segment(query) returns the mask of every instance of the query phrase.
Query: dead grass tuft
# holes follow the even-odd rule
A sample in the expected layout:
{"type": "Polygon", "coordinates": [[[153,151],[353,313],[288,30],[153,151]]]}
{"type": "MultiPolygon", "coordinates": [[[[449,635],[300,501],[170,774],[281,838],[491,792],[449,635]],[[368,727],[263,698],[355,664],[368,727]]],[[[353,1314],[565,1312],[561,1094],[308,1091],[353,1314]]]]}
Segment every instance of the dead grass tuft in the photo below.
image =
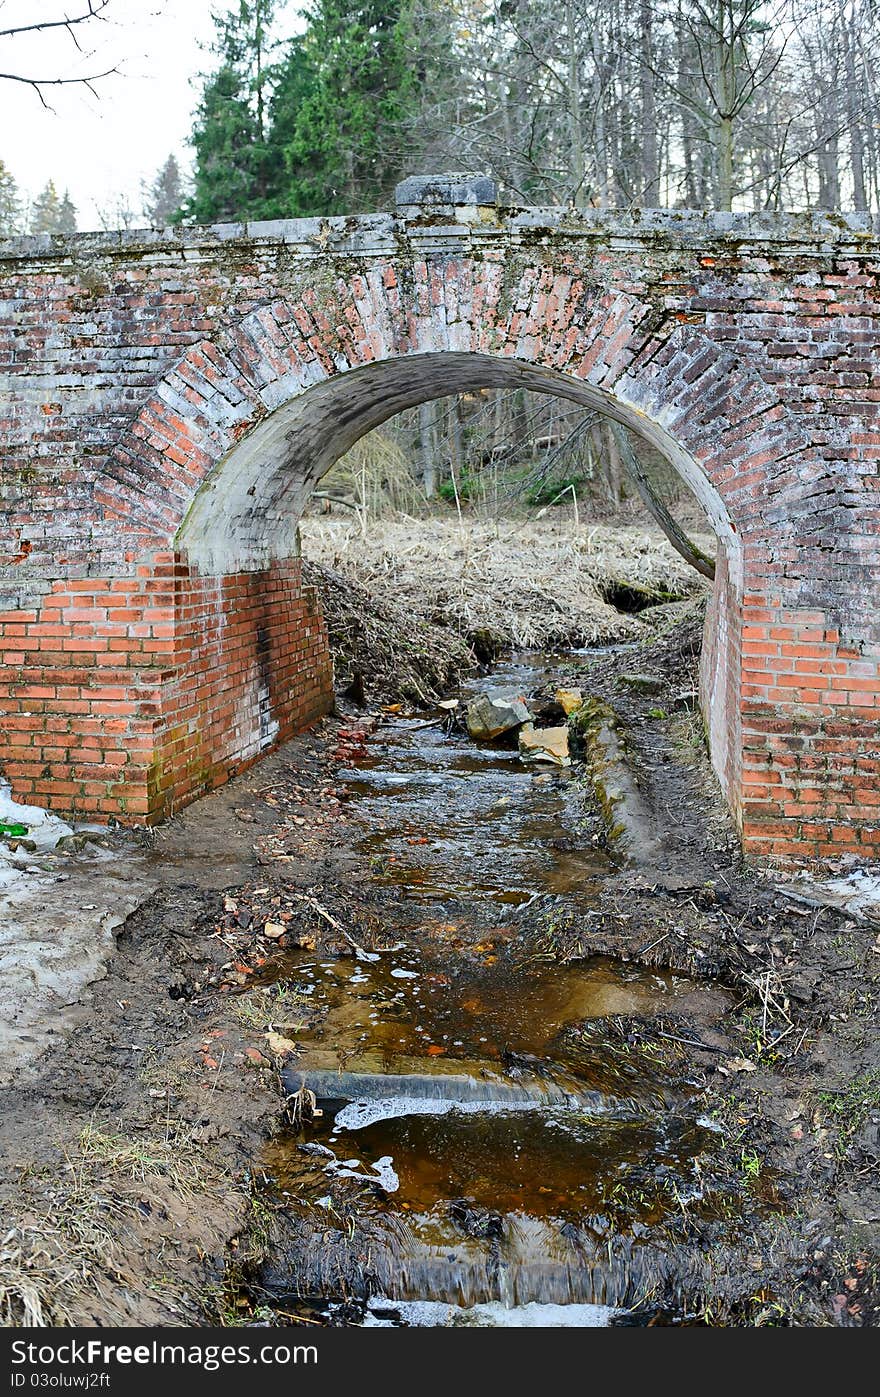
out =
{"type": "Polygon", "coordinates": [[[300,1031],[309,1017],[309,1009],[305,1000],[297,991],[282,984],[257,987],[231,1001],[232,1014],[244,1028],[259,1031],[279,1031],[288,1033],[300,1031]]]}
{"type": "Polygon", "coordinates": [[[124,1280],[117,1268],[122,1234],[136,1223],[144,1196],[176,1197],[184,1207],[190,1206],[197,1192],[223,1181],[220,1175],[209,1177],[189,1125],[171,1120],[153,1130],[126,1137],[90,1124],[67,1154],[64,1170],[30,1177],[31,1213],[0,1240],[0,1327],[44,1327],[76,1323],[108,1280],[124,1280]]]}

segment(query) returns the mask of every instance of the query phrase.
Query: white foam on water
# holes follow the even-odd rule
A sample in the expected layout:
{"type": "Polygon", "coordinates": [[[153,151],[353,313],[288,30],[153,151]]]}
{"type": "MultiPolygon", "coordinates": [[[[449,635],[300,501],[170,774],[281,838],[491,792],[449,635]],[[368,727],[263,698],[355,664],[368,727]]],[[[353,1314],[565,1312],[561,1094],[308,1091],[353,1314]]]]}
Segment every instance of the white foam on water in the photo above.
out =
{"type": "Polygon", "coordinates": [[[508,1308],[499,1302],[486,1303],[464,1308],[443,1302],[429,1301],[397,1301],[374,1295],[370,1300],[363,1321],[363,1327],[472,1327],[608,1327],[610,1320],[618,1311],[608,1306],[585,1304],[562,1305],[533,1302],[508,1308]]]}
{"type": "Polygon", "coordinates": [[[516,1111],[547,1110],[547,1102],[540,1100],[506,1100],[498,1101],[482,1100],[464,1101],[439,1097],[411,1097],[396,1096],[372,1100],[359,1099],[349,1102],[338,1111],[335,1118],[334,1131],[363,1129],[380,1121],[413,1115],[439,1116],[454,1112],[461,1114],[505,1114],[516,1111]]]}
{"type": "Polygon", "coordinates": [[[361,1162],[356,1158],[343,1161],[330,1161],[325,1167],[325,1172],[341,1177],[346,1177],[378,1185],[388,1194],[399,1190],[399,1176],[393,1168],[393,1156],[383,1156],[369,1166],[375,1173],[367,1174],[362,1171],[361,1162]]]}

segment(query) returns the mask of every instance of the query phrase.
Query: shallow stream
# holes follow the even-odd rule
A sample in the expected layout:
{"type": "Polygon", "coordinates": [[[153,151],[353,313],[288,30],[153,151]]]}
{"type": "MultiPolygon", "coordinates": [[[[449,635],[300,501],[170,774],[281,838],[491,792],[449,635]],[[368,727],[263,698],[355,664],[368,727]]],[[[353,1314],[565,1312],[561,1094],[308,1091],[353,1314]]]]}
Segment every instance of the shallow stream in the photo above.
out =
{"type": "MultiPolygon", "coordinates": [[[[386,949],[375,956],[337,961],[297,952],[288,976],[308,1009],[288,1087],[314,1092],[319,1112],[274,1142],[263,1164],[274,1200],[288,1204],[289,1241],[261,1276],[264,1292],[280,1310],[305,1301],[332,1318],[342,1304],[348,1321],[370,1324],[601,1325],[648,1294],[664,1266],[663,1224],[689,1208],[710,1216],[718,1206],[703,1183],[719,1140],[687,1072],[688,1033],[674,1030],[680,1020],[710,1034],[730,1006],[723,990],[600,958],[568,965],[534,955],[520,933],[523,915],[541,898],[573,915],[589,915],[601,880],[614,874],[604,854],[578,834],[576,784],[571,771],[524,763],[513,747],[477,744],[441,725],[390,714],[369,742],[366,758],[338,775],[348,790],[373,878],[398,890],[397,915],[386,949]],[[660,1021],[667,1032],[637,1029],[660,1021]]],[[[500,667],[478,687],[530,694],[543,681],[549,659],[532,656],[500,667]]]]}

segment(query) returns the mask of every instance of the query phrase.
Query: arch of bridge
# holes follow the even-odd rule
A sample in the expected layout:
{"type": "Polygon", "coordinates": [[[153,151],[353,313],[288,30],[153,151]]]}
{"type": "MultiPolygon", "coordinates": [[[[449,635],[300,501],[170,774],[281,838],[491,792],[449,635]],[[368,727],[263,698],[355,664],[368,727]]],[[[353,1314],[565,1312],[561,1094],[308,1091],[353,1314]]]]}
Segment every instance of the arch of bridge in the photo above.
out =
{"type": "Polygon", "coordinates": [[[868,849],[880,842],[876,781],[878,706],[877,420],[871,351],[876,330],[876,239],[857,223],[658,215],[639,220],[548,211],[506,212],[466,200],[404,207],[396,218],[350,220],[8,245],[0,349],[12,316],[25,316],[27,332],[0,361],[10,394],[4,456],[4,590],[5,706],[14,738],[4,764],[18,794],[76,810],[154,819],[229,775],[328,706],[330,670],[317,600],[300,587],[295,525],[313,484],[362,434],[406,406],[454,391],[512,385],[558,394],[601,410],[651,439],[702,500],[719,538],[719,565],[703,656],[702,695],[714,765],[751,850],[782,855],[868,849]]]}

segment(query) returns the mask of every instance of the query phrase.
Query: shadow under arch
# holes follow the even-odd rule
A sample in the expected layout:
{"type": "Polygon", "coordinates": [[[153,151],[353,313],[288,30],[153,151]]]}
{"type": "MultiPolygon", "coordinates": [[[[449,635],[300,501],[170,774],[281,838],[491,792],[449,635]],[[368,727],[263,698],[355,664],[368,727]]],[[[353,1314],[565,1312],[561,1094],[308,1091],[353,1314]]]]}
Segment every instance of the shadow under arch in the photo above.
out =
{"type": "Polygon", "coordinates": [[[255,570],[291,555],[296,547],[296,525],[315,486],[333,465],[366,434],[401,411],[436,398],[482,388],[520,389],[561,397],[598,412],[629,428],[656,448],[686,482],[704,509],[726,558],[725,578],[737,589],[742,577],[740,539],[720,494],[697,461],[655,420],[608,392],[560,370],[515,359],[470,352],[413,353],[352,368],[296,392],[226,452],[200,486],[174,540],[196,570],[211,575],[237,570],[255,570]]]}

